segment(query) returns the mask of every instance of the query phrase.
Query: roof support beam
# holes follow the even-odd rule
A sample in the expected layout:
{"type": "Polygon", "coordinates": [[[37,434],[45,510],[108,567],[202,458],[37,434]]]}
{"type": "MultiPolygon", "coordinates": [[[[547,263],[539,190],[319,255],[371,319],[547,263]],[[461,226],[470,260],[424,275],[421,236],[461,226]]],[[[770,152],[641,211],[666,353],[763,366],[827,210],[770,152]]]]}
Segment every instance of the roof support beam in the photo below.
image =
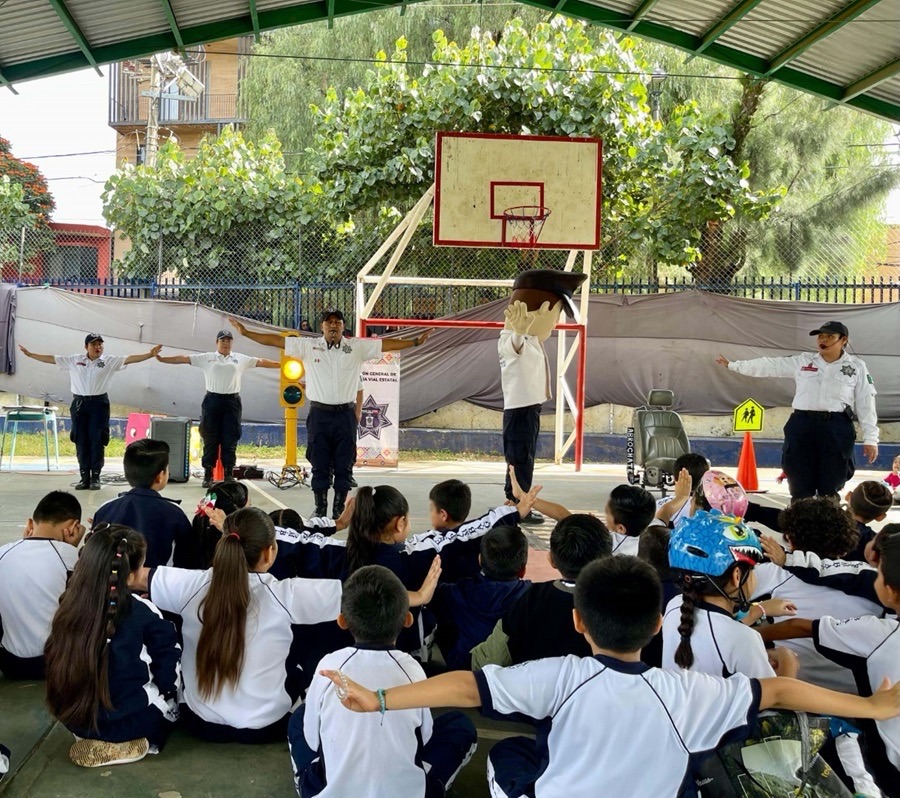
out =
{"type": "Polygon", "coordinates": [[[768,65],[766,76],[770,76],[786,64],[806,51],[878,3],[881,0],[856,0],[773,58],[768,65]]]}
{"type": "Polygon", "coordinates": [[[62,0],[48,0],[51,6],[54,10],[75,41],[88,62],[101,77],[104,76],[100,70],[96,59],[87,40],[62,0]]]}
{"type": "Polygon", "coordinates": [[[259,17],[257,7],[256,0],[249,0],[249,7],[254,37],[256,42],[259,43],[261,39],[261,35],[259,21],[259,17]]]}
{"type": "Polygon", "coordinates": [[[633,13],[630,22],[626,28],[626,32],[631,32],[640,22],[644,17],[648,15],[655,5],[657,5],[660,0],[643,0],[638,7],[633,13]]]}
{"type": "Polygon", "coordinates": [[[554,8],[547,21],[551,21],[560,13],[561,13],[568,0],[557,0],[554,8]]]}
{"type": "Polygon", "coordinates": [[[698,46],[692,55],[699,55],[756,7],[763,0],[741,0],[727,12],[725,16],[704,33],[698,46]]]}
{"type": "Polygon", "coordinates": [[[176,42],[178,51],[184,54],[185,49],[183,39],[170,0],[161,0],[161,3],[176,42]]]}
{"type": "Polygon", "coordinates": [[[326,0],[327,10],[327,26],[329,30],[333,29],[334,25],[335,5],[335,0],[326,0]]]}
{"type": "Polygon", "coordinates": [[[6,86],[12,93],[18,95],[17,91],[11,82],[6,78],[0,69],[0,85],[6,86]]]}
{"type": "Polygon", "coordinates": [[[900,73],[900,57],[849,85],[845,90],[841,99],[842,102],[846,102],[852,99],[874,87],[890,79],[900,73]]]}

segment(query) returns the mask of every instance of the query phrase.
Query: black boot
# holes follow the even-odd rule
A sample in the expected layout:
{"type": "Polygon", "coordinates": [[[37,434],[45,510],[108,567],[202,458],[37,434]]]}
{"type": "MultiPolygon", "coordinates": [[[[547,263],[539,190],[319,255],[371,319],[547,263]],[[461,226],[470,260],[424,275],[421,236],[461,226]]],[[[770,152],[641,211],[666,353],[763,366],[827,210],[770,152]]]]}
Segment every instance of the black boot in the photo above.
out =
{"type": "Polygon", "coordinates": [[[91,473],[90,478],[90,485],[89,483],[90,490],[101,490],[100,475],[100,471],[96,471],[91,473]]]}
{"type": "Polygon", "coordinates": [[[314,492],[315,502],[315,506],[314,517],[327,517],[328,513],[328,492],[327,491],[314,492]]]}
{"type": "Polygon", "coordinates": [[[232,483],[236,481],[233,472],[233,468],[224,468],[224,481],[228,483],[232,483]]]}
{"type": "Polygon", "coordinates": [[[213,483],[213,468],[204,468],[204,476],[201,485],[204,488],[210,488],[213,483]]]}
{"type": "Polygon", "coordinates": [[[75,490],[85,490],[90,488],[90,472],[83,470],[80,473],[81,478],[79,482],[75,485],[75,490]]]}
{"type": "Polygon", "coordinates": [[[344,511],[347,497],[347,492],[335,491],[332,510],[332,516],[333,520],[337,520],[344,511]]]}

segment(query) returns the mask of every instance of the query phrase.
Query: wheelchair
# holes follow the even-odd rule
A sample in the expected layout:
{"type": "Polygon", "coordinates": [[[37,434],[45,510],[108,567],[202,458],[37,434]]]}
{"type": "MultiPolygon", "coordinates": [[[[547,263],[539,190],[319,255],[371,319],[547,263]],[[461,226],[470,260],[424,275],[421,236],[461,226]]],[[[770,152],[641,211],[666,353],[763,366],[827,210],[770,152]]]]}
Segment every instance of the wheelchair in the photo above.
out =
{"type": "Polygon", "coordinates": [[[626,449],[627,480],[630,484],[648,488],[659,488],[663,497],[667,489],[675,483],[674,464],[677,458],[692,451],[680,415],[669,409],[674,403],[674,393],[670,390],[654,389],[649,392],[646,405],[635,409],[627,434],[626,449]]]}

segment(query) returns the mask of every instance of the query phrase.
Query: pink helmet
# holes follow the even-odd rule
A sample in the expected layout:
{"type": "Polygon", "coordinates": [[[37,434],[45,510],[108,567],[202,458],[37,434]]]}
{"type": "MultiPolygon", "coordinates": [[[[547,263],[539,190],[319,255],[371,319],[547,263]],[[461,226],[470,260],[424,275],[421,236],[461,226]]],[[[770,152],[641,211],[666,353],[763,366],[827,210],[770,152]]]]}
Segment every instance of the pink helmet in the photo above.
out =
{"type": "Polygon", "coordinates": [[[732,477],[718,470],[709,470],[703,476],[697,492],[698,505],[703,509],[714,509],[725,515],[742,518],[746,515],[749,501],[746,493],[741,485],[732,477]]]}

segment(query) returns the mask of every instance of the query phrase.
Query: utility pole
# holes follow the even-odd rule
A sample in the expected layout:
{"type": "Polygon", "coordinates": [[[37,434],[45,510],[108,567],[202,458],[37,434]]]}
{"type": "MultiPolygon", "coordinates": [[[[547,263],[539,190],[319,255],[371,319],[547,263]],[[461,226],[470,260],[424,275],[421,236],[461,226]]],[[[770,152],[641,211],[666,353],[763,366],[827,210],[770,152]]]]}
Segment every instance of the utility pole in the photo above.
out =
{"type": "Polygon", "coordinates": [[[159,113],[161,94],[161,75],[155,58],[150,58],[150,84],[147,127],[145,141],[144,164],[151,168],[155,167],[156,156],[159,144],[159,113]]]}

